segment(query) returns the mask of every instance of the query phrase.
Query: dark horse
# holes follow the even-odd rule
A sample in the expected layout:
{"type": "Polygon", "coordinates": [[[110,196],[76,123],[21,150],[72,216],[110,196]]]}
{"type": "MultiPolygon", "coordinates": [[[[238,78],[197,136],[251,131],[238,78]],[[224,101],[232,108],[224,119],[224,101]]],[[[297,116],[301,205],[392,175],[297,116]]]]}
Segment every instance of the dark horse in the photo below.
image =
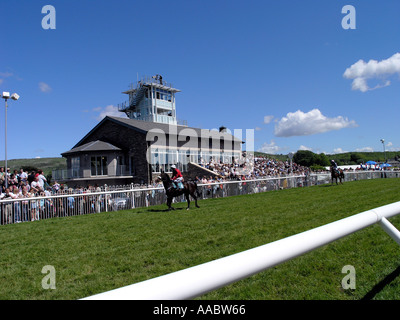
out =
{"type": "Polygon", "coordinates": [[[342,182],[342,178],[344,181],[344,174],[342,169],[335,169],[335,168],[331,166],[331,175],[332,183],[333,185],[333,180],[336,179],[336,184],[338,184],[338,179],[339,177],[340,184],[344,184],[342,182]]]}
{"type": "Polygon", "coordinates": [[[199,208],[197,201],[197,193],[198,195],[197,187],[197,183],[193,181],[183,182],[184,189],[175,188],[173,182],[169,176],[169,175],[164,172],[162,172],[158,179],[158,180],[162,181],[164,186],[167,197],[167,202],[168,210],[175,210],[171,205],[173,198],[184,194],[186,198],[188,206],[187,209],[188,211],[190,207],[190,201],[189,196],[192,196],[194,198],[196,207],[199,208]]]}

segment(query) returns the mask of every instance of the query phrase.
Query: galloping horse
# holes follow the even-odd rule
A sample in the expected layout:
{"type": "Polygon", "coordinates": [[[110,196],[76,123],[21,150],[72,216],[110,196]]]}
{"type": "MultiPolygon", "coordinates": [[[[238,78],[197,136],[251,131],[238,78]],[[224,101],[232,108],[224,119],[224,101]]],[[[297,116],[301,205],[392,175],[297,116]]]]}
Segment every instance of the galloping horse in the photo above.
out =
{"type": "Polygon", "coordinates": [[[183,182],[184,189],[175,188],[173,182],[169,176],[169,175],[162,171],[161,174],[156,181],[162,181],[164,186],[167,197],[167,202],[168,210],[175,210],[171,205],[173,198],[184,194],[186,198],[188,206],[187,209],[188,211],[190,207],[190,201],[189,196],[192,196],[195,200],[195,204],[198,209],[199,207],[197,201],[197,183],[193,181],[183,182]]]}
{"type": "Polygon", "coordinates": [[[337,170],[333,167],[331,165],[331,173],[332,185],[333,183],[333,179],[336,179],[336,184],[338,184],[338,179],[339,177],[340,184],[344,184],[342,182],[342,178],[344,181],[344,174],[342,169],[338,168],[337,170]]]}

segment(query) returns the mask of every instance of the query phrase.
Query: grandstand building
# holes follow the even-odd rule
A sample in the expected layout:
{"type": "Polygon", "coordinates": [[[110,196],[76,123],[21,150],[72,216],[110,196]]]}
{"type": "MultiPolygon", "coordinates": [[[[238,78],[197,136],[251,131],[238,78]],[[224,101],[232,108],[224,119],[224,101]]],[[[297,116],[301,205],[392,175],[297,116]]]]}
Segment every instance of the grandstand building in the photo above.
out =
{"type": "Polygon", "coordinates": [[[122,93],[130,95],[128,101],[118,106],[118,110],[128,117],[115,117],[107,116],[102,120],[70,150],[60,154],[67,159],[67,170],[61,170],[53,171],[53,179],[62,182],[66,182],[70,185],[106,184],[110,185],[136,183],[151,183],[154,177],[163,170],[170,173],[170,165],[175,164],[184,174],[189,172],[189,163],[196,164],[206,163],[212,161],[231,163],[240,159],[242,140],[235,137],[222,127],[218,130],[212,130],[188,127],[185,122],[177,121],[176,110],[175,94],[181,91],[164,81],[160,75],[143,78],[128,90],[122,93]]]}

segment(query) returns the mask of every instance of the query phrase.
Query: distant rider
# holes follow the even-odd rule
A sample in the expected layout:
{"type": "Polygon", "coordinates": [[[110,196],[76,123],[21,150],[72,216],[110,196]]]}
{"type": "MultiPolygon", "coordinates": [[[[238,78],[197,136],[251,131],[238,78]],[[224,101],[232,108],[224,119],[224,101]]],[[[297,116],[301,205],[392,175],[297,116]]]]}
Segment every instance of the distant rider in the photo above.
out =
{"type": "Polygon", "coordinates": [[[175,165],[173,165],[171,166],[173,177],[172,175],[172,179],[175,185],[175,188],[179,188],[178,187],[179,182],[183,182],[183,178],[182,174],[179,169],[177,169],[175,165]]]}
{"type": "Polygon", "coordinates": [[[334,162],[336,161],[332,159],[331,161],[331,165],[336,172],[338,172],[338,166],[336,162],[334,162]]]}

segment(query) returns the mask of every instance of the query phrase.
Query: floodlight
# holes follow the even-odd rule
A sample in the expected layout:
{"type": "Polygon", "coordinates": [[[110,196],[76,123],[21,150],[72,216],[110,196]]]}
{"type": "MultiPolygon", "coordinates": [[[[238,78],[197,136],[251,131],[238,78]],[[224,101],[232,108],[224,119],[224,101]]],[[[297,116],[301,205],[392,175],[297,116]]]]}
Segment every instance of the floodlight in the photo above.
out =
{"type": "Polygon", "coordinates": [[[8,92],[3,92],[2,95],[3,98],[6,99],[10,98],[10,93],[8,92]]]}
{"type": "Polygon", "coordinates": [[[16,101],[17,100],[18,100],[20,96],[17,94],[15,93],[11,95],[11,98],[16,101]]]}

